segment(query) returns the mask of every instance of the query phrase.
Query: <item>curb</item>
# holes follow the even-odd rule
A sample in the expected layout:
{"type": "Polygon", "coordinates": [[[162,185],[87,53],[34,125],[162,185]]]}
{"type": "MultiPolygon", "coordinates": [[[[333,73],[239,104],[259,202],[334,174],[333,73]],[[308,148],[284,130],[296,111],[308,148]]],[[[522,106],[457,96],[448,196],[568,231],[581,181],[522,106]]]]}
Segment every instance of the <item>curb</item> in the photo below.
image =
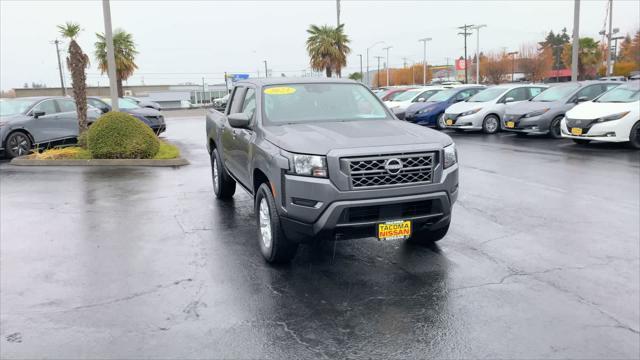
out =
{"type": "Polygon", "coordinates": [[[171,167],[182,166],[190,164],[189,161],[183,158],[169,159],[97,159],[75,160],[68,159],[66,160],[48,160],[26,159],[22,157],[12,159],[10,164],[17,166],[136,166],[159,167],[171,167]]]}

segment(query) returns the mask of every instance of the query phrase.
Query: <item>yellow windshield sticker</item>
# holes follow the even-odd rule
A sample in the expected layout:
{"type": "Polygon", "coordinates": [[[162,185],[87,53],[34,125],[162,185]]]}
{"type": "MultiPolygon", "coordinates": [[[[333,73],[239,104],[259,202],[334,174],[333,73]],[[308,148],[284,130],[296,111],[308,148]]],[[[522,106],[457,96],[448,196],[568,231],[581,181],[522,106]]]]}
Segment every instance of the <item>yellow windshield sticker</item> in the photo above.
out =
{"type": "Polygon", "coordinates": [[[266,94],[273,95],[285,95],[292,94],[296,92],[296,89],[292,87],[271,87],[273,88],[268,88],[264,90],[265,95],[266,94]]]}

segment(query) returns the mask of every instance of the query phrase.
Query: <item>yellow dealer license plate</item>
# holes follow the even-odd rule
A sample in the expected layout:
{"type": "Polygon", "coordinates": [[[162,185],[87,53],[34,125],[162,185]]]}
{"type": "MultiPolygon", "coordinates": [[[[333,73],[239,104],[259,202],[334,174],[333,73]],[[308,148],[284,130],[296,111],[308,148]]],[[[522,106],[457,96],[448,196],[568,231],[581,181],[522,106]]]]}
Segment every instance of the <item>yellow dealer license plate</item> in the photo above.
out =
{"type": "Polygon", "coordinates": [[[392,221],[394,222],[389,222],[378,224],[378,240],[401,240],[410,237],[411,233],[411,221],[392,221]]]}
{"type": "Polygon", "coordinates": [[[582,135],[582,128],[571,128],[571,133],[574,135],[578,135],[576,136],[582,135]]]}
{"type": "Polygon", "coordinates": [[[515,123],[513,121],[510,121],[506,122],[506,127],[509,128],[513,128],[515,127],[515,123]]]}
{"type": "Polygon", "coordinates": [[[446,121],[446,125],[453,125],[453,120],[451,119],[447,119],[446,121]]]}

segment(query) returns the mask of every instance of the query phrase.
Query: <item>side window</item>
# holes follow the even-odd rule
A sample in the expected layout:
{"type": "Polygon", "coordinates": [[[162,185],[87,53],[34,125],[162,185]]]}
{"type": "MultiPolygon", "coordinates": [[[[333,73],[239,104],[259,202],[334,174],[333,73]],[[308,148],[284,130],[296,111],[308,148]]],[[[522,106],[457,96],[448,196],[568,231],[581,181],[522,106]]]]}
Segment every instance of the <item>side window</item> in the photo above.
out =
{"type": "Polygon", "coordinates": [[[246,92],[241,111],[242,113],[247,114],[250,119],[253,119],[256,108],[256,99],[255,90],[251,88],[248,88],[246,92]]]}
{"type": "Polygon", "coordinates": [[[509,92],[506,96],[506,99],[510,97],[514,99],[514,101],[521,101],[528,100],[529,98],[529,93],[527,89],[528,88],[521,87],[520,88],[516,88],[510,91],[509,92]]]}
{"type": "Polygon", "coordinates": [[[621,84],[607,84],[603,85],[605,89],[604,88],[603,93],[604,91],[608,91],[614,88],[619,86],[621,84]]]}
{"type": "Polygon", "coordinates": [[[60,112],[75,112],[76,108],[75,104],[72,100],[66,99],[58,99],[56,101],[60,110],[60,112]]]}
{"type": "Polygon", "coordinates": [[[541,93],[541,92],[545,90],[544,88],[534,87],[530,87],[532,88],[528,88],[529,90],[530,95],[529,98],[535,97],[536,96],[541,93]]]}
{"type": "Polygon", "coordinates": [[[242,101],[246,88],[240,87],[236,87],[231,97],[230,96],[230,101],[227,107],[229,110],[228,114],[231,114],[241,112],[242,101]]]}
{"type": "Polygon", "coordinates": [[[598,84],[599,85],[591,85],[584,88],[579,91],[574,97],[574,99],[578,99],[581,97],[586,97],[587,102],[588,101],[593,99],[597,96],[602,93],[602,86],[598,84]]]}
{"type": "Polygon", "coordinates": [[[54,114],[58,112],[54,102],[53,100],[45,100],[34,107],[32,111],[41,111],[45,113],[45,115],[54,114]]]}
{"type": "Polygon", "coordinates": [[[469,89],[462,91],[456,95],[456,99],[461,100],[465,100],[480,91],[480,89],[469,89]]]}

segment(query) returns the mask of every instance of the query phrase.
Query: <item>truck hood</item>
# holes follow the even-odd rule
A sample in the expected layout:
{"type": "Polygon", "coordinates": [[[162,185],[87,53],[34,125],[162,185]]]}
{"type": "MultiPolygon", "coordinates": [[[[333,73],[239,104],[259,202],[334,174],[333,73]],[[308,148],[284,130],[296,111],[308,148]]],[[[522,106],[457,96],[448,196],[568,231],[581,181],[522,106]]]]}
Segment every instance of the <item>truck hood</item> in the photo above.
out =
{"type": "Polygon", "coordinates": [[[543,109],[547,108],[551,109],[556,108],[560,106],[560,102],[544,102],[528,101],[518,102],[518,103],[506,105],[505,114],[516,115],[523,115],[534,111],[543,109]]]}
{"type": "Polygon", "coordinates": [[[330,150],[368,147],[417,144],[437,144],[442,147],[452,143],[451,138],[446,134],[421,126],[398,120],[363,120],[361,121],[331,122],[318,122],[311,124],[295,124],[272,126],[265,126],[265,138],[270,142],[287,151],[306,154],[326,155],[330,150]]]}
{"type": "Polygon", "coordinates": [[[578,119],[595,119],[621,113],[627,111],[631,111],[638,108],[638,102],[622,103],[600,103],[589,101],[577,105],[565,114],[567,118],[578,119]]]}

